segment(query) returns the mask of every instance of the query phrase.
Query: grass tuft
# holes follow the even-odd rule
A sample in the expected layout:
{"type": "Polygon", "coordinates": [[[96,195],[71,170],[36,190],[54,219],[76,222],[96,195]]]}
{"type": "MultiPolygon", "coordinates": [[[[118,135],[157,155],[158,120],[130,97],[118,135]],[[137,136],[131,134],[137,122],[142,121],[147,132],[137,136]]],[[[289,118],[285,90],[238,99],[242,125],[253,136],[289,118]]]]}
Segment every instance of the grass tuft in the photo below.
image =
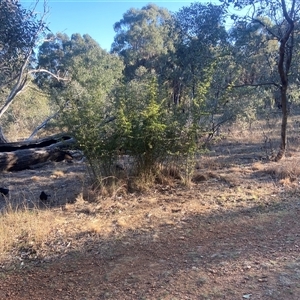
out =
{"type": "Polygon", "coordinates": [[[2,213],[0,221],[0,254],[2,255],[6,252],[14,248],[19,249],[29,247],[38,247],[47,237],[53,227],[55,218],[54,217],[54,213],[49,210],[39,210],[35,209],[31,210],[27,209],[21,210],[14,210],[9,208],[4,212],[2,213]]]}

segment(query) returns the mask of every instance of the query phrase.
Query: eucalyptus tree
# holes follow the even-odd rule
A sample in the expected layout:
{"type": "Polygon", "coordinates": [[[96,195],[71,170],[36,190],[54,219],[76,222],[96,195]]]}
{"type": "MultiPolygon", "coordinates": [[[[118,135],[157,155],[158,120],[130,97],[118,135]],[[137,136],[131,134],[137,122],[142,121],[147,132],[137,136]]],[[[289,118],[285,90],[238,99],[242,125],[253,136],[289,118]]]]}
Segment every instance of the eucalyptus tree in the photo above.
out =
{"type": "Polygon", "coordinates": [[[18,0],[8,0],[0,2],[0,68],[1,72],[0,79],[0,87],[3,89],[14,81],[18,76],[23,66],[24,62],[32,63],[34,58],[33,55],[34,54],[33,49],[38,41],[47,29],[44,19],[47,9],[45,5],[42,18],[38,19],[33,9],[24,9],[18,0]]]}
{"type": "Polygon", "coordinates": [[[201,81],[205,76],[205,73],[217,59],[222,47],[226,42],[227,35],[224,25],[224,10],[222,6],[220,6],[209,4],[204,5],[200,3],[192,3],[190,6],[182,8],[179,12],[175,14],[175,26],[178,36],[178,40],[176,44],[176,53],[177,63],[181,70],[180,76],[182,79],[184,85],[190,88],[190,91],[193,97],[195,97],[197,83],[201,81]]]}
{"type": "MultiPolygon", "coordinates": [[[[293,70],[293,57],[296,52],[297,54],[297,45],[295,42],[295,33],[297,22],[299,19],[300,2],[296,0],[282,0],[278,1],[268,0],[235,0],[231,1],[223,0],[226,4],[231,5],[239,9],[248,7],[248,14],[242,19],[245,22],[254,24],[267,33],[268,40],[274,40],[277,44],[276,66],[275,70],[272,65],[266,71],[273,74],[276,69],[276,74],[269,83],[277,88],[280,101],[280,106],[282,110],[281,135],[281,145],[275,159],[277,161],[281,159],[284,155],[286,150],[287,138],[288,103],[288,98],[290,91],[290,83],[291,73],[293,70]]],[[[256,85],[266,84],[257,80],[256,85]]],[[[260,47],[266,47],[268,44],[261,44],[260,47]]],[[[253,42],[252,38],[249,42],[253,42]]]]}
{"type": "MultiPolygon", "coordinates": [[[[21,93],[24,89],[32,80],[37,72],[49,73],[58,80],[62,79],[55,74],[51,74],[47,69],[36,69],[35,53],[35,49],[44,37],[48,29],[44,19],[48,12],[46,2],[44,2],[43,11],[40,16],[35,11],[38,0],[31,9],[24,9],[18,0],[9,0],[5,1],[0,1],[0,69],[1,73],[0,78],[1,97],[0,102],[0,119],[8,109],[17,95],[21,93]]],[[[0,142],[6,142],[0,127],[0,142]]]]}
{"type": "MultiPolygon", "coordinates": [[[[47,69],[55,74],[63,74],[67,73],[66,62],[67,48],[70,43],[70,39],[68,35],[60,33],[55,34],[53,33],[48,33],[45,41],[40,45],[38,49],[37,60],[37,67],[47,69]]],[[[46,73],[40,73],[35,76],[35,81],[37,85],[41,88],[45,90],[49,90],[49,88],[54,87],[63,86],[63,82],[58,82],[46,73]]]]}
{"type": "MultiPolygon", "coordinates": [[[[123,68],[123,64],[117,56],[113,55],[102,49],[98,43],[93,38],[87,34],[81,35],[77,33],[73,34],[69,38],[67,35],[59,33],[55,35],[52,34],[48,36],[48,40],[41,45],[39,49],[38,62],[38,67],[43,68],[47,68],[53,72],[58,73],[62,72],[67,74],[69,81],[59,85],[50,77],[46,74],[39,74],[36,78],[36,82],[39,86],[49,90],[53,98],[62,100],[58,103],[63,107],[69,100],[65,97],[67,93],[73,93],[77,88],[82,89],[83,95],[87,95],[100,103],[105,97],[112,87],[115,80],[119,79],[123,68]]],[[[81,102],[79,94],[74,98],[81,102]]],[[[71,97],[69,101],[73,101],[71,97]]]]}
{"type": "MultiPolygon", "coordinates": [[[[91,54],[92,49],[99,52],[102,50],[97,42],[87,34],[81,35],[77,33],[70,36],[60,33],[55,34],[49,33],[45,41],[40,45],[37,57],[37,68],[47,69],[52,73],[68,78],[68,81],[58,81],[47,73],[40,73],[36,74],[34,81],[36,85],[46,93],[48,94],[50,100],[50,104],[53,113],[41,125],[43,128],[47,126],[55,123],[67,103],[63,98],[58,96],[63,94],[65,90],[70,89],[70,85],[74,84],[75,80],[77,83],[85,77],[78,75],[78,68],[74,62],[74,60],[79,59],[79,57],[86,57],[87,53],[91,54]]],[[[95,61],[95,65],[99,64],[99,62],[95,61]]]]}
{"type": "Polygon", "coordinates": [[[129,80],[135,78],[135,71],[141,66],[145,68],[149,71],[161,72],[162,62],[160,59],[174,49],[174,38],[171,34],[170,27],[172,27],[172,15],[167,9],[159,7],[154,4],[149,4],[141,9],[132,8],[125,13],[124,14],[122,19],[114,24],[114,29],[116,33],[111,50],[112,53],[116,53],[123,57],[125,65],[125,75],[129,80]]]}
{"type": "MultiPolygon", "coordinates": [[[[245,20],[237,20],[235,24],[229,31],[231,59],[231,71],[229,75],[226,79],[226,92],[228,95],[228,106],[235,105],[235,109],[239,109],[238,117],[250,125],[258,117],[269,117],[270,113],[274,112],[274,103],[273,99],[277,87],[273,84],[278,78],[276,62],[277,56],[277,43],[264,28],[261,28],[260,24],[254,23],[250,23],[245,20]]],[[[265,22],[271,25],[271,21],[267,18],[263,18],[265,22]]]]}
{"type": "Polygon", "coordinates": [[[212,132],[214,125],[213,115],[222,107],[221,102],[225,99],[217,90],[225,89],[221,84],[222,80],[217,79],[217,72],[223,71],[219,68],[224,61],[223,58],[227,55],[228,49],[227,35],[224,24],[225,11],[223,6],[209,4],[193,3],[190,6],[184,7],[174,15],[174,30],[177,37],[175,45],[176,50],[171,61],[173,67],[168,74],[169,78],[168,83],[171,91],[173,104],[182,108],[182,112],[187,114],[194,124],[201,127],[207,131],[212,132]]]}

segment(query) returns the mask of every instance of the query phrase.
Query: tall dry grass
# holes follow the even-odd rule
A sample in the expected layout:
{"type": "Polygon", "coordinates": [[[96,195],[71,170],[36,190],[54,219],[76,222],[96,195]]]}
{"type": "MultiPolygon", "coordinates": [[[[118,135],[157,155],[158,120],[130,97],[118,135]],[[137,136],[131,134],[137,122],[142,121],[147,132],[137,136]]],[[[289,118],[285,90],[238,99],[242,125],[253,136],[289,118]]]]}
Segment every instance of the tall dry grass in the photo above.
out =
{"type": "Polygon", "coordinates": [[[14,248],[21,248],[32,247],[36,245],[40,245],[44,241],[46,240],[48,236],[56,222],[55,213],[49,210],[27,209],[13,209],[12,207],[8,207],[5,211],[1,213],[0,218],[0,256],[3,255],[14,248]]]}

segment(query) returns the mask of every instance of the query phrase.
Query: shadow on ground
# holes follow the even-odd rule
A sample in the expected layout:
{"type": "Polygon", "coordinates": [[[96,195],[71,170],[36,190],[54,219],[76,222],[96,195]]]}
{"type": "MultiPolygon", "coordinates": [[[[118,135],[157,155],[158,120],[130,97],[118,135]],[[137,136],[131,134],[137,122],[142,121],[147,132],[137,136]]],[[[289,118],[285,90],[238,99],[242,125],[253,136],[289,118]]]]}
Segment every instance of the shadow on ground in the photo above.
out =
{"type": "Polygon", "coordinates": [[[176,224],[156,226],[155,219],[149,221],[149,227],[124,232],[116,226],[114,234],[106,239],[92,232],[83,232],[71,238],[85,240],[82,249],[67,248],[64,254],[47,261],[25,261],[22,266],[10,271],[4,269],[0,271],[0,299],[244,299],[299,299],[300,291],[300,260],[299,256],[300,238],[300,226],[299,222],[300,204],[299,198],[295,197],[290,199],[283,197],[264,206],[260,205],[247,209],[238,209],[227,211],[221,209],[209,214],[183,214],[176,224]]]}
{"type": "Polygon", "coordinates": [[[5,187],[9,189],[9,194],[7,198],[0,195],[0,210],[4,209],[7,206],[12,209],[21,208],[35,208],[60,207],[67,203],[73,202],[82,191],[87,173],[85,164],[62,162],[57,163],[53,162],[49,162],[33,169],[16,172],[6,172],[1,174],[1,186],[5,187]],[[50,196],[47,201],[42,202],[39,197],[42,191],[43,191],[50,196]]]}

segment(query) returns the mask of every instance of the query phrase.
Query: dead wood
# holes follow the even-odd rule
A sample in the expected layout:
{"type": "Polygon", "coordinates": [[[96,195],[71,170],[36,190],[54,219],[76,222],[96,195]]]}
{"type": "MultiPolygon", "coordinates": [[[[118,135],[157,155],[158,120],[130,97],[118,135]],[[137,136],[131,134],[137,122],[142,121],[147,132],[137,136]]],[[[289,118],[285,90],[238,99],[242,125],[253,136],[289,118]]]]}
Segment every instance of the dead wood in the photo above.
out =
{"type": "Polygon", "coordinates": [[[73,158],[67,150],[75,147],[75,139],[70,136],[66,135],[54,135],[56,136],[47,137],[42,139],[36,140],[0,144],[0,171],[18,171],[30,168],[33,165],[43,163],[47,161],[60,161],[64,160],[68,156],[69,159],[73,158]]]}

